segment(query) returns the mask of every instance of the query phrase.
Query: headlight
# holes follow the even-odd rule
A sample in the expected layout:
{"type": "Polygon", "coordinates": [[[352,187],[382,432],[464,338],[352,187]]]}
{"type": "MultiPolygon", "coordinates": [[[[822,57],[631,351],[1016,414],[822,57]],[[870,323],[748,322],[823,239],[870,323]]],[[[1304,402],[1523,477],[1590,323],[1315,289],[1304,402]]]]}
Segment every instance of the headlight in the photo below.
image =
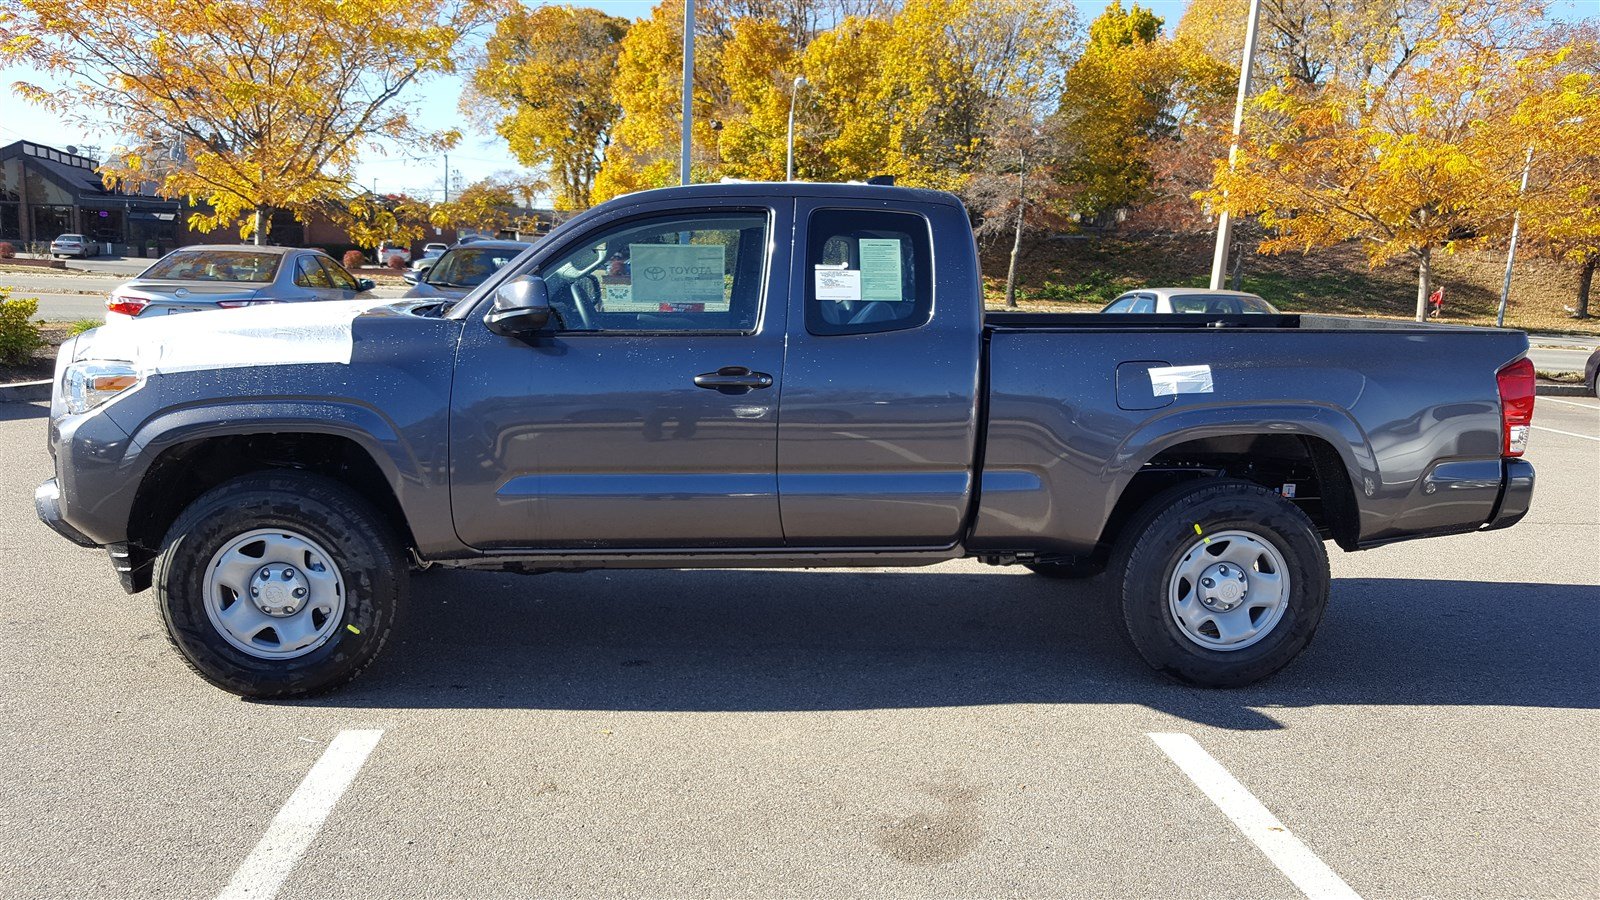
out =
{"type": "Polygon", "coordinates": [[[138,386],[143,380],[137,369],[129,363],[110,361],[90,361],[75,363],[67,367],[62,382],[65,405],[69,413],[82,414],[125,392],[138,386]]]}

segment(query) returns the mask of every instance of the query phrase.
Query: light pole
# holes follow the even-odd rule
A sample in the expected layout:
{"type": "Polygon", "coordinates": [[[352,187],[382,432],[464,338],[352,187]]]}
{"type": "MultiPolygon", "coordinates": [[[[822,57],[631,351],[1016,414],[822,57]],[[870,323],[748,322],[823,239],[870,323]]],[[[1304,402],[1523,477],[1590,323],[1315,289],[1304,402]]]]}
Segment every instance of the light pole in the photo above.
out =
{"type": "MultiPolygon", "coordinates": [[[[1242,57],[1239,85],[1233,122],[1232,141],[1230,145],[1229,166],[1231,171],[1237,154],[1245,104],[1249,91],[1256,43],[1259,14],[1259,0],[1250,0],[1246,34],[1242,57]]],[[[1210,283],[1210,290],[1221,290],[1232,240],[1232,223],[1230,214],[1225,210],[1219,214],[1217,238],[1210,283]]]]}
{"type": "Polygon", "coordinates": [[[1518,197],[1518,205],[1514,212],[1513,225],[1510,235],[1508,255],[1501,296],[1499,302],[1496,321],[1497,327],[1504,327],[1513,272],[1513,267],[1520,227],[1520,201],[1526,191],[1530,175],[1534,149],[1531,143],[1527,149],[1518,197]]]}
{"type": "Polygon", "coordinates": [[[680,166],[681,184],[687,185],[691,183],[692,107],[692,81],[694,66],[694,48],[695,4],[694,0],[685,0],[684,19],[681,133],[681,155],[680,166]]]}
{"type": "Polygon", "coordinates": [[[786,175],[786,181],[793,181],[795,177],[794,168],[794,125],[796,102],[798,93],[809,84],[804,76],[797,76],[793,82],[788,119],[786,175]]]}

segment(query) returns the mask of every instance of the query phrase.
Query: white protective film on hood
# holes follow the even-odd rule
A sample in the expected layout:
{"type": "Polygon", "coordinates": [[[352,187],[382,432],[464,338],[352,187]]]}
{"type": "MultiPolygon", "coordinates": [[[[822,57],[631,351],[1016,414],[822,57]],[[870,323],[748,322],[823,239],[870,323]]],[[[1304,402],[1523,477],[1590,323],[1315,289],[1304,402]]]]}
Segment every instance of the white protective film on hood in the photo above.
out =
{"type": "Polygon", "coordinates": [[[368,298],[357,301],[289,303],[191,313],[109,323],[84,336],[75,348],[73,360],[119,360],[132,362],[144,375],[225,368],[350,362],[353,347],[352,322],[361,312],[389,301],[368,298]]]}

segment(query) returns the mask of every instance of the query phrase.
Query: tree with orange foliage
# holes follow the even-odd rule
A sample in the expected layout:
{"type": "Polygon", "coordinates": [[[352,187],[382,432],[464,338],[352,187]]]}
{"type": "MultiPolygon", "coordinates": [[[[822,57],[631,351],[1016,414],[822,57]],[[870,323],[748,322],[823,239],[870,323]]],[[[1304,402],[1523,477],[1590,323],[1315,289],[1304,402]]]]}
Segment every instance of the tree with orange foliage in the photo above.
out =
{"type": "Polygon", "coordinates": [[[106,181],[155,182],[161,194],[202,199],[212,212],[193,214],[189,225],[203,231],[238,223],[241,235],[263,242],[273,208],[305,213],[335,200],[360,202],[351,171],[360,153],[385,139],[423,150],[448,148],[458,137],[454,132],[429,132],[415,124],[402,94],[421,79],[454,71],[456,50],[468,30],[487,16],[496,0],[283,0],[10,0],[0,8],[0,65],[24,65],[62,83],[62,91],[42,82],[18,82],[12,89],[68,121],[103,128],[108,124],[131,137],[132,144],[99,170],[106,181]]]}

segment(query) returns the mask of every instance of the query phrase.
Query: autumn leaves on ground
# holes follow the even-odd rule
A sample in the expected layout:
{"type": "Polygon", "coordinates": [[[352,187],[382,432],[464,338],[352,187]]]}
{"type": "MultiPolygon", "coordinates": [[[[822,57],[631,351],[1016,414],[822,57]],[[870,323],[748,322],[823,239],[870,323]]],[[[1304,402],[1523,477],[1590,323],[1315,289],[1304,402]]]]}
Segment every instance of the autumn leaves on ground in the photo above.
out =
{"type": "MultiPolygon", "coordinates": [[[[1585,312],[1600,242],[1600,27],[1544,0],[1262,0],[1258,47],[1234,164],[1228,162],[1248,0],[1192,0],[1175,23],[1136,5],[1058,0],[699,0],[692,98],[692,179],[783,179],[794,110],[794,168],[801,180],[838,181],[893,174],[902,185],[956,190],[969,205],[995,290],[1027,302],[1088,302],[1140,283],[1192,283],[1206,273],[1216,212],[1228,209],[1241,228],[1231,267],[1284,308],[1414,316],[1437,283],[1446,287],[1446,309],[1482,320],[1496,293],[1493,260],[1518,222],[1522,242],[1511,321],[1537,328],[1570,325],[1564,306],[1585,312]]],[[[273,208],[333,217],[364,243],[416,237],[429,225],[504,229],[529,205],[577,211],[623,192],[678,183],[684,2],[661,0],[632,20],[576,5],[530,5],[504,0],[125,0],[112,15],[79,0],[0,0],[0,63],[43,73],[16,90],[86,130],[121,133],[125,149],[104,167],[107,179],[140,180],[194,201],[193,225],[257,234],[273,208]],[[470,130],[497,137],[523,165],[434,203],[415,190],[374,196],[356,183],[355,166],[367,153],[444,151],[470,130]],[[429,132],[416,124],[429,84],[448,73],[464,77],[459,127],[429,132]]]]}

